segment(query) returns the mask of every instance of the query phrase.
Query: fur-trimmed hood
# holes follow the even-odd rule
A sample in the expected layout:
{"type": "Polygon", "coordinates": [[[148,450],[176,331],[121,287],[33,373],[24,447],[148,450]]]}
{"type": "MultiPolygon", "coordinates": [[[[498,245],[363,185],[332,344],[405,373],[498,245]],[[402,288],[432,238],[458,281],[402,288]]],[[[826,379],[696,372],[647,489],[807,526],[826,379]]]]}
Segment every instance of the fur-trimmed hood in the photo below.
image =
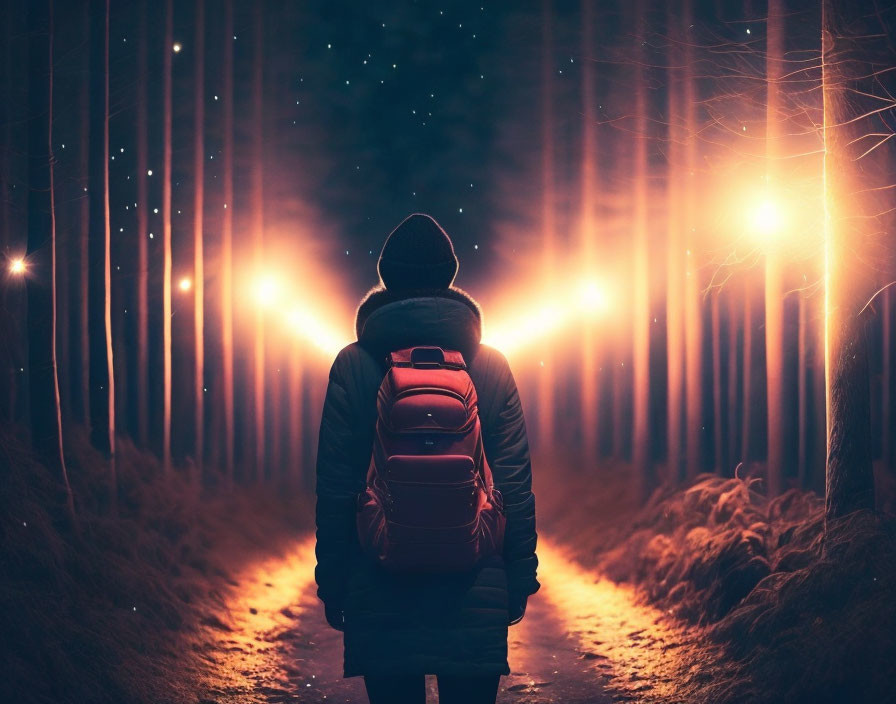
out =
{"type": "Polygon", "coordinates": [[[358,341],[378,356],[389,351],[417,345],[435,345],[458,350],[469,360],[477,351],[481,338],[481,311],[474,299],[460,288],[424,289],[394,292],[377,285],[367,293],[358,307],[355,326],[358,341]]]}

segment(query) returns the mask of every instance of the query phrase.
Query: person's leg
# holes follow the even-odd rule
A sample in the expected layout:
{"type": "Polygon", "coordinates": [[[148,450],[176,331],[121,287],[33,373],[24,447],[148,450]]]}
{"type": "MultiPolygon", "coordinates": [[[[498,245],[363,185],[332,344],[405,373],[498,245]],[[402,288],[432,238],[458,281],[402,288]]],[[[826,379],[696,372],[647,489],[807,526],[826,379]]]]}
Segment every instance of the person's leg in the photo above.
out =
{"type": "Polygon", "coordinates": [[[464,677],[454,677],[438,676],[439,704],[494,704],[496,700],[500,675],[487,675],[486,676],[464,677]]]}
{"type": "Polygon", "coordinates": [[[370,704],[425,704],[426,697],[425,680],[424,676],[387,677],[369,676],[364,677],[367,694],[370,704]]]}

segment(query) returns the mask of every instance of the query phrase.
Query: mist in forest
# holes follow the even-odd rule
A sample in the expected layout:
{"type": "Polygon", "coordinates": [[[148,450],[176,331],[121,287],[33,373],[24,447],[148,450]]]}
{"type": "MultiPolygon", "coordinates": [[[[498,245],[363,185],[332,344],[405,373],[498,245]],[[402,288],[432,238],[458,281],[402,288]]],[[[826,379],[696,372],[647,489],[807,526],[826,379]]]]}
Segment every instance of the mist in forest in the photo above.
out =
{"type": "Polygon", "coordinates": [[[196,702],[366,701],[357,678],[342,680],[341,636],[328,628],[314,589],[315,460],[332,359],[358,337],[357,305],[380,280],[376,268],[385,238],[409,213],[428,213],[449,233],[460,267],[455,283],[482,306],[482,342],[507,358],[517,383],[532,450],[542,584],[523,623],[510,629],[510,674],[502,680],[498,701],[803,702],[888,701],[894,677],[896,558],[896,292],[896,139],[896,3],[883,1],[546,0],[518,3],[322,2],[7,0],[2,5],[0,99],[0,492],[0,650],[7,665],[0,699],[21,702],[196,702]]]}

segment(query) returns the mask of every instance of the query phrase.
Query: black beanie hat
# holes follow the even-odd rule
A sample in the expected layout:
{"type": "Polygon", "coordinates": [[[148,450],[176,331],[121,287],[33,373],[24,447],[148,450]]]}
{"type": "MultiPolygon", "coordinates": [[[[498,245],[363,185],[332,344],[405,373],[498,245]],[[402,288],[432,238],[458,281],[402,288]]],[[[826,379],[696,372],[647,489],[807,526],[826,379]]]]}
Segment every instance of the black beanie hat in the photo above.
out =
{"type": "Polygon", "coordinates": [[[427,288],[449,288],[457,274],[458,263],[450,238],[436,221],[428,215],[416,213],[409,216],[392,231],[384,244],[378,263],[378,272],[385,287],[392,291],[427,288]]]}

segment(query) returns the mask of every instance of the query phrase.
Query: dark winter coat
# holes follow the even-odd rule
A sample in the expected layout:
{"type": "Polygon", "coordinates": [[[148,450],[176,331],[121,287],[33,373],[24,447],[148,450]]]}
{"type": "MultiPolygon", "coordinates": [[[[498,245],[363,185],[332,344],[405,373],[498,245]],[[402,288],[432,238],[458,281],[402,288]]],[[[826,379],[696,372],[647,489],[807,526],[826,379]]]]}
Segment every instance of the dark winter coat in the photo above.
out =
{"type": "Polygon", "coordinates": [[[537,590],[535,510],[527,436],[517,388],[505,358],[498,351],[480,344],[481,316],[476,303],[458,288],[395,293],[375,288],[360,305],[356,325],[358,340],[341,350],[332,366],[321,425],[317,465],[317,593],[328,608],[345,610],[345,676],[424,673],[454,675],[507,674],[508,599],[530,595],[537,590]],[[456,575],[401,575],[388,573],[360,554],[355,524],[356,495],[363,491],[374,438],[377,390],[386,371],[385,358],[389,351],[423,344],[455,349],[463,354],[478,395],[484,449],[498,489],[503,493],[507,519],[504,554],[487,560],[472,573],[456,575]]]}

